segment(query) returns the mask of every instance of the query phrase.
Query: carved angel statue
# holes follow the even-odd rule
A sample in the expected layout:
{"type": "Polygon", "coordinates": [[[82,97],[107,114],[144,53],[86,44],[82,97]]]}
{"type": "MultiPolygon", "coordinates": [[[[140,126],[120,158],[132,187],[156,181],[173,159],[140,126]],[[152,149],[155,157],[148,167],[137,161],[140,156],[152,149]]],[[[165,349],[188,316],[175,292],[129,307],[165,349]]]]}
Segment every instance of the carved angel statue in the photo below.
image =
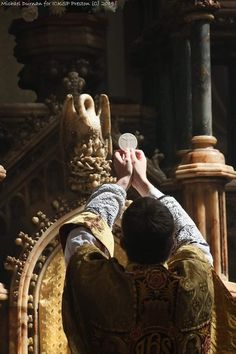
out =
{"type": "Polygon", "coordinates": [[[109,100],[107,96],[103,94],[99,97],[98,109],[96,112],[94,101],[90,95],[86,94],[81,94],[75,104],[72,95],[68,95],[65,101],[62,112],[61,131],[61,135],[65,159],[68,164],[69,172],[69,182],[70,188],[74,191],[78,191],[84,193],[91,193],[92,190],[101,184],[106,183],[113,182],[114,178],[111,175],[111,163],[112,149],[111,132],[110,109],[109,100]]]}

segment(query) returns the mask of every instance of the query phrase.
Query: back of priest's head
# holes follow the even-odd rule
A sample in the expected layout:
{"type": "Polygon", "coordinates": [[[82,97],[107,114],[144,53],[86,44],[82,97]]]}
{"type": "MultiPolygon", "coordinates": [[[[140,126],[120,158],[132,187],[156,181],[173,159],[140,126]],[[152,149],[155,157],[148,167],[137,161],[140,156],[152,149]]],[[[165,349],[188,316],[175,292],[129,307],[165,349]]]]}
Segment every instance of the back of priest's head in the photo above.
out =
{"type": "Polygon", "coordinates": [[[157,199],[149,197],[143,197],[135,200],[126,210],[123,215],[122,222],[123,245],[130,261],[142,264],[152,264],[163,263],[168,259],[174,244],[174,221],[172,215],[166,206],[164,205],[157,199]]]}

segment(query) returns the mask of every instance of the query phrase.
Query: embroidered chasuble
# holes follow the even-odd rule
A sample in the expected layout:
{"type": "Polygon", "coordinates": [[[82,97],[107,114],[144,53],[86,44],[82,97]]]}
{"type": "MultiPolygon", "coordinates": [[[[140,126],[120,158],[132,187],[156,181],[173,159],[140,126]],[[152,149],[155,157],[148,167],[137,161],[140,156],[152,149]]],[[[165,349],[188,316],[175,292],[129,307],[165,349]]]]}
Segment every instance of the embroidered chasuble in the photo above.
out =
{"type": "MultiPolygon", "coordinates": [[[[67,270],[63,299],[63,323],[72,353],[87,354],[196,354],[202,353],[221,354],[231,354],[236,353],[236,304],[232,297],[205,258],[201,250],[194,246],[189,245],[181,246],[165,265],[148,265],[130,264],[124,269],[115,258],[109,258],[99,249],[92,245],[88,244],[78,248],[70,260],[67,270]]],[[[83,225],[104,245],[112,257],[114,248],[113,236],[110,229],[100,216],[85,211],[63,226],[60,233],[62,239],[68,234],[68,230],[78,225],[83,225]]]]}

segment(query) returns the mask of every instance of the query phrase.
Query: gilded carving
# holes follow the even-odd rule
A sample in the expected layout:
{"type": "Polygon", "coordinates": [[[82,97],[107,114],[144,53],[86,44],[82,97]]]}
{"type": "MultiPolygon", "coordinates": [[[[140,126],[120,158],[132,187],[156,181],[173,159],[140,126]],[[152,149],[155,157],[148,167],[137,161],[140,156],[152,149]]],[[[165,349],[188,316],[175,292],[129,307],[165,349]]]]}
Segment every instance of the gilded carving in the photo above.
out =
{"type": "Polygon", "coordinates": [[[211,9],[209,10],[219,9],[220,7],[220,2],[217,0],[190,0],[192,1],[186,0],[182,1],[176,0],[170,0],[169,3],[180,7],[184,10],[194,9],[192,10],[201,9],[211,9]]]}
{"type": "Polygon", "coordinates": [[[22,268],[23,264],[24,263],[20,260],[15,258],[16,257],[7,256],[7,258],[5,264],[4,264],[6,269],[9,270],[13,270],[11,271],[18,270],[18,268],[22,268]]]}
{"type": "Polygon", "coordinates": [[[110,158],[112,154],[111,132],[110,111],[109,101],[107,95],[101,95],[99,99],[99,106],[97,111],[92,97],[86,94],[81,94],[75,104],[72,95],[68,95],[64,104],[62,115],[62,120],[61,129],[63,148],[65,154],[65,158],[68,164],[69,172],[69,185],[72,190],[84,194],[89,194],[95,188],[104,183],[113,182],[113,178],[111,175],[111,162],[110,158]]]}
{"type": "MultiPolygon", "coordinates": [[[[62,202],[58,202],[56,207],[62,208],[66,215],[53,223],[48,219],[46,215],[40,212],[34,217],[34,221],[41,229],[34,235],[30,236],[22,232],[19,234],[17,243],[23,248],[19,258],[11,257],[7,257],[6,268],[13,271],[13,275],[10,294],[10,327],[11,349],[9,353],[26,353],[28,352],[52,354],[57,353],[69,354],[66,338],[62,328],[61,315],[60,311],[61,305],[61,295],[64,281],[65,267],[64,260],[57,236],[59,226],[68,218],[68,214],[74,216],[82,206],[81,202],[69,210],[69,204],[65,209],[62,202]],[[45,222],[49,228],[45,229],[45,222]]],[[[120,257],[125,265],[126,260],[122,250],[119,246],[119,238],[117,235],[115,239],[117,245],[116,250],[116,254],[120,257]]],[[[2,293],[5,299],[7,291],[0,286],[0,301],[2,293]]],[[[120,229],[117,224],[115,234],[119,235],[120,229]]]]}
{"type": "Polygon", "coordinates": [[[24,247],[25,246],[32,246],[34,245],[36,241],[34,240],[26,234],[22,232],[20,232],[18,236],[18,238],[16,238],[15,242],[16,244],[24,247]]]}
{"type": "Polygon", "coordinates": [[[68,76],[63,79],[63,85],[67,93],[68,94],[72,94],[74,98],[74,99],[79,97],[79,96],[82,92],[83,89],[85,85],[85,80],[81,77],[79,75],[76,71],[72,71],[68,73],[68,76]]]}
{"type": "Polygon", "coordinates": [[[8,298],[8,292],[7,290],[1,282],[0,285],[0,301],[5,300],[8,298]]]}
{"type": "Polygon", "coordinates": [[[6,172],[5,168],[1,165],[0,166],[0,181],[2,181],[6,176],[6,172]]]}
{"type": "Polygon", "coordinates": [[[220,4],[218,0],[195,0],[194,3],[195,6],[205,8],[216,8],[216,9],[220,7],[220,4]]]}
{"type": "MultiPolygon", "coordinates": [[[[28,352],[41,353],[39,346],[39,340],[45,341],[45,345],[50,342],[50,346],[44,352],[51,354],[62,352],[63,354],[67,353],[66,349],[66,342],[64,333],[62,329],[62,325],[58,322],[53,323],[53,328],[49,330],[51,322],[49,321],[48,326],[43,330],[39,322],[39,307],[42,312],[42,302],[40,302],[45,294],[45,299],[51,310],[55,304],[54,314],[60,317],[58,310],[58,304],[60,301],[63,281],[60,281],[60,288],[58,285],[59,279],[63,279],[64,273],[63,268],[57,273],[55,269],[59,270],[59,264],[64,264],[57,235],[60,222],[57,215],[53,220],[49,219],[46,214],[39,211],[33,218],[32,222],[38,227],[38,231],[31,236],[21,231],[16,240],[17,245],[21,246],[21,252],[18,258],[14,257],[8,256],[5,263],[5,268],[13,272],[11,285],[11,289],[9,293],[10,309],[9,313],[10,319],[9,335],[11,339],[11,348],[8,354],[15,353],[24,353],[28,352]],[[49,297],[47,292],[41,294],[43,285],[44,273],[47,272],[48,266],[50,270],[54,266],[54,275],[50,282],[51,286],[55,289],[56,293],[49,297]],[[53,330],[57,331],[57,335],[53,334],[53,330]],[[60,295],[54,297],[54,295],[60,293],[60,295]],[[44,338],[46,332],[49,334],[44,338]],[[56,272],[58,276],[56,280],[56,272]]],[[[75,202],[63,202],[57,203],[58,210],[57,211],[61,218],[65,218],[64,213],[77,212],[84,202],[84,199],[80,198],[75,202]]],[[[7,291],[0,285],[0,300],[7,298],[7,291]]]]}
{"type": "Polygon", "coordinates": [[[39,211],[38,211],[36,216],[33,217],[32,220],[33,223],[38,226],[41,231],[41,232],[46,231],[46,229],[52,225],[53,223],[52,221],[47,218],[47,217],[43,212],[39,211]]]}

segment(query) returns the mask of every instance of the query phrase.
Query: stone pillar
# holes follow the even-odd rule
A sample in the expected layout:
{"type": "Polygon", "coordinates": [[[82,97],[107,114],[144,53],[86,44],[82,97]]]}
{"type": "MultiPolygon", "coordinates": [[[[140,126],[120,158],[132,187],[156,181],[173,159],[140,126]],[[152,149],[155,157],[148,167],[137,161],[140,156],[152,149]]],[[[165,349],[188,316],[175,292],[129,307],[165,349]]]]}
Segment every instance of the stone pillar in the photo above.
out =
{"type": "Polygon", "coordinates": [[[191,55],[190,42],[184,33],[179,33],[173,37],[174,45],[174,56],[173,69],[175,92],[175,120],[176,144],[179,156],[187,151],[185,150],[190,148],[190,143],[192,135],[192,103],[191,80],[191,67],[190,63],[191,59],[191,55]]]}
{"type": "Polygon", "coordinates": [[[212,108],[211,85],[211,73],[210,50],[210,25],[209,21],[213,20],[213,15],[201,15],[196,14],[188,16],[188,20],[194,21],[191,24],[191,53],[192,75],[192,103],[193,125],[193,136],[202,135],[212,135],[212,108]]]}
{"type": "Polygon", "coordinates": [[[158,65],[158,79],[157,86],[158,108],[159,115],[158,120],[157,143],[158,148],[165,154],[165,158],[162,164],[162,169],[166,172],[170,171],[174,163],[174,153],[175,151],[173,142],[174,140],[174,132],[175,130],[173,117],[174,115],[174,90],[173,83],[171,75],[171,61],[165,52],[161,54],[158,65]]]}
{"type": "MultiPolygon", "coordinates": [[[[224,156],[214,147],[217,141],[212,135],[211,87],[210,58],[210,23],[214,18],[211,12],[211,2],[207,1],[203,4],[209,4],[205,8],[201,8],[202,12],[198,11],[203,2],[197,1],[197,11],[190,11],[185,18],[190,24],[191,54],[192,80],[192,101],[193,129],[192,148],[183,158],[175,173],[177,179],[182,183],[183,189],[183,201],[186,209],[194,220],[210,246],[214,261],[214,266],[216,271],[219,275],[228,278],[228,272],[227,237],[226,218],[225,195],[225,184],[232,179],[236,178],[236,173],[232,167],[225,164],[224,156]]],[[[214,1],[214,7],[217,6],[217,1],[214,1]]]]}
{"type": "Polygon", "coordinates": [[[232,167],[225,164],[225,160],[223,154],[213,147],[217,141],[213,136],[201,135],[203,136],[196,136],[192,138],[192,149],[184,156],[182,161],[176,170],[176,176],[177,180],[181,181],[183,186],[183,202],[186,209],[196,223],[201,232],[206,239],[210,246],[214,261],[214,265],[216,272],[220,275],[228,276],[227,234],[226,221],[225,194],[225,184],[230,180],[236,178],[236,173],[232,167]]]}

